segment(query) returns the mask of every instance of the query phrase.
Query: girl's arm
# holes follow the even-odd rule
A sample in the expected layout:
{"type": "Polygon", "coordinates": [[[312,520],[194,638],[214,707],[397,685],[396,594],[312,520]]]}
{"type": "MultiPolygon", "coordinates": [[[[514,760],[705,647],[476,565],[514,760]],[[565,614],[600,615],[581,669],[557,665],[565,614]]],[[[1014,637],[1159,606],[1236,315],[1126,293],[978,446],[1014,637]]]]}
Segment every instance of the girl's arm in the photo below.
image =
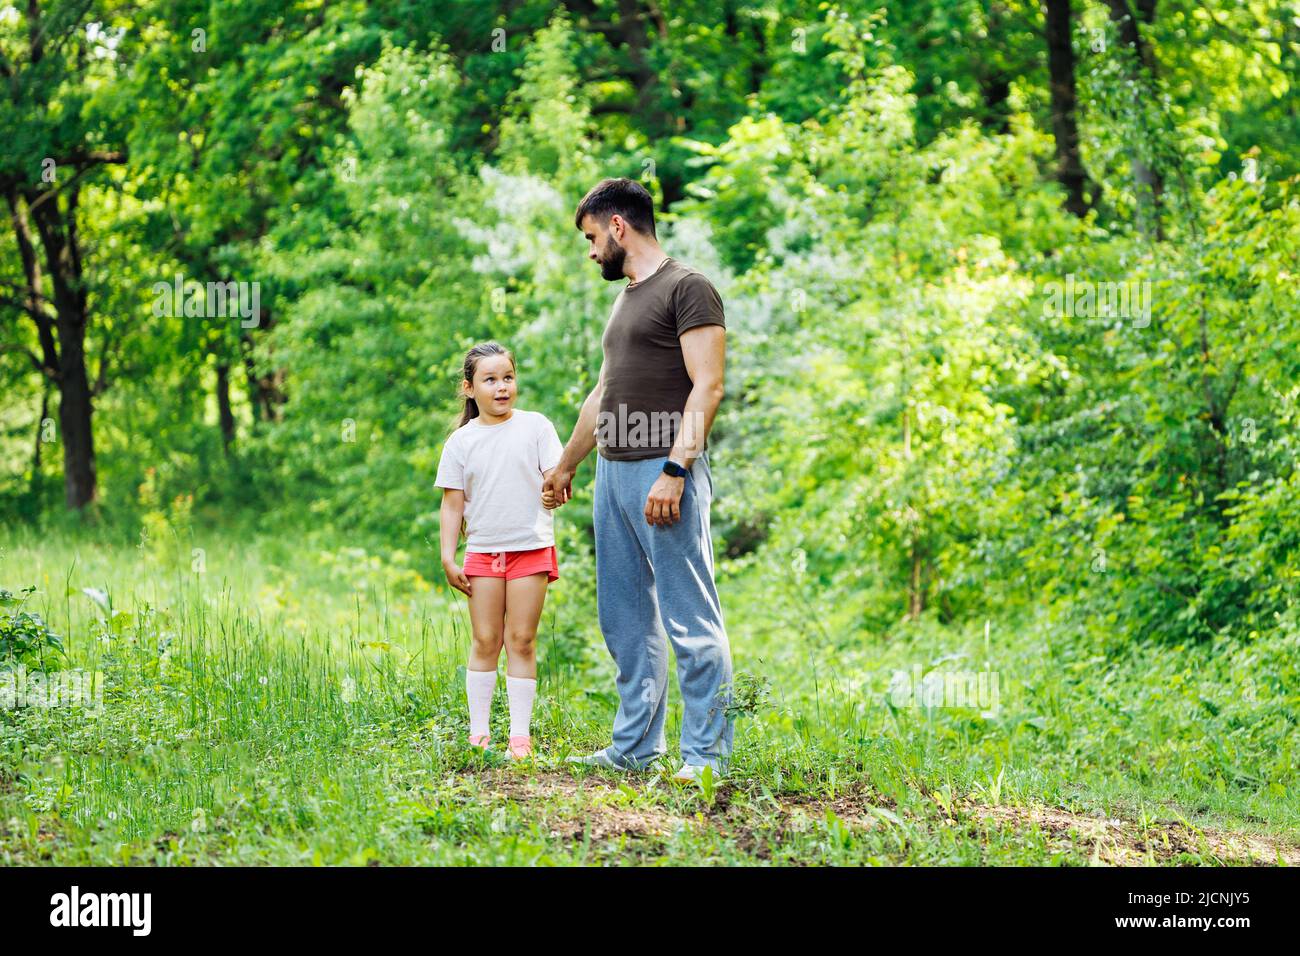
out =
{"type": "Polygon", "coordinates": [[[464,491],[460,489],[444,489],[440,512],[440,536],[442,565],[449,584],[467,595],[471,594],[471,583],[460,566],[455,562],[465,507],[464,491]]]}

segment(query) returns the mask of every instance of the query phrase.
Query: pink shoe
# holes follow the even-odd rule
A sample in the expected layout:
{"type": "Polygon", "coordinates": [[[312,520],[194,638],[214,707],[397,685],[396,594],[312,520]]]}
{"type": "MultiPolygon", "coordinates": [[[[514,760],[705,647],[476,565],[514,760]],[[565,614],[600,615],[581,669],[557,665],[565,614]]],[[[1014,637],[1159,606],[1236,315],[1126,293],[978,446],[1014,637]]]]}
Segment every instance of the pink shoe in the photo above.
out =
{"type": "Polygon", "coordinates": [[[508,740],[508,748],[511,759],[525,759],[532,756],[533,750],[530,736],[511,736],[508,740]]]}
{"type": "Polygon", "coordinates": [[[469,746],[485,750],[490,746],[490,735],[472,735],[468,737],[469,746]]]}

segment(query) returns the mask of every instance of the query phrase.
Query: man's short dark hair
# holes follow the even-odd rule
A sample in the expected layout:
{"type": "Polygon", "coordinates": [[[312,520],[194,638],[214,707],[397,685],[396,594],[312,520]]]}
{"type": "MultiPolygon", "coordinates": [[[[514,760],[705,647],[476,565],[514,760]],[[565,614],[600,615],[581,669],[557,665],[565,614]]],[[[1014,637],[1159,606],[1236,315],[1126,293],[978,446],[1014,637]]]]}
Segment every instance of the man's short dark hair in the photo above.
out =
{"type": "Polygon", "coordinates": [[[633,228],[642,233],[655,237],[653,198],[647,189],[637,181],[625,178],[611,178],[604,180],[591,189],[578,205],[575,217],[575,226],[581,230],[583,218],[589,215],[604,225],[613,214],[618,214],[633,228]]]}

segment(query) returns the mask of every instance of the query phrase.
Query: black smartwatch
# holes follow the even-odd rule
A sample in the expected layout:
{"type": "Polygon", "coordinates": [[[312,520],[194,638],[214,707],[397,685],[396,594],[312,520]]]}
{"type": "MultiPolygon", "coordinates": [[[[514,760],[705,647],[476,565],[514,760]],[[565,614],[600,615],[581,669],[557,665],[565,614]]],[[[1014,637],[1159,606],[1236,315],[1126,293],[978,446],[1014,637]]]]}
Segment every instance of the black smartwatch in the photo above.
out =
{"type": "Polygon", "coordinates": [[[688,474],[688,470],[670,459],[665,461],[662,469],[663,473],[675,477],[684,477],[688,474]]]}

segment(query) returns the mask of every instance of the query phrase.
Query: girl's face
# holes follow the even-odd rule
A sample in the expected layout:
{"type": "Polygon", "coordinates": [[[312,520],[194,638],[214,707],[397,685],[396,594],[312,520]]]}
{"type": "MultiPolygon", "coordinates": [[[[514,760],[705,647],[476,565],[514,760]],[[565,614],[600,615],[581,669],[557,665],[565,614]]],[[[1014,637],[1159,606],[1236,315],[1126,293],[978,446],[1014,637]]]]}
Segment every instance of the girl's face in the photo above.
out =
{"type": "Polygon", "coordinates": [[[516,399],[517,391],[514,366],[509,357],[504,355],[490,355],[480,359],[475,370],[473,383],[463,383],[463,388],[468,396],[474,399],[481,415],[496,417],[508,415],[516,399]]]}

